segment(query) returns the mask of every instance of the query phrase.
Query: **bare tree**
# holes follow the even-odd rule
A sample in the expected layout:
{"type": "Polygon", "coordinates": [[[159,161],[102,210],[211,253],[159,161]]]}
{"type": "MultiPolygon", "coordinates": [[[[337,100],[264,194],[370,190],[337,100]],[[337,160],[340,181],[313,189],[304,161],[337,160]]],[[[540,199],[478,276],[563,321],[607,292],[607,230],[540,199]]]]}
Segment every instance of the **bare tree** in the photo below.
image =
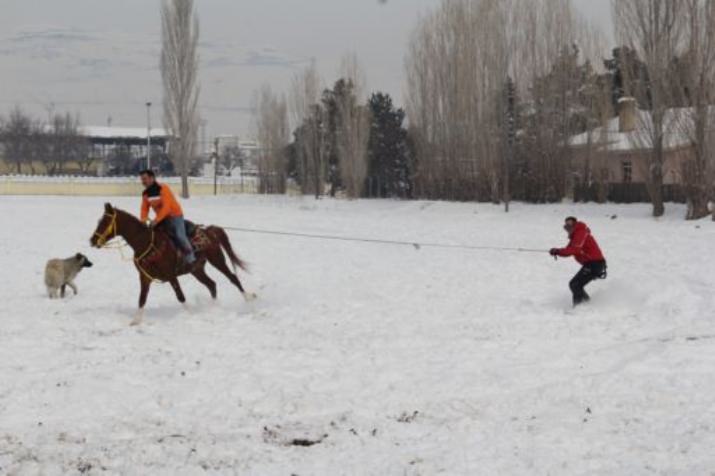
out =
{"type": "Polygon", "coordinates": [[[198,77],[199,58],[198,54],[199,24],[193,0],[163,0],[161,9],[162,27],[162,48],[160,65],[164,92],[164,124],[173,136],[172,153],[172,160],[182,179],[182,197],[189,198],[188,176],[191,166],[191,161],[195,158],[199,123],[198,102],[200,89],[198,77]]]}
{"type": "Polygon", "coordinates": [[[350,52],[343,57],[341,67],[341,77],[345,80],[348,87],[346,93],[336,97],[337,101],[337,149],[341,181],[348,197],[353,198],[359,198],[363,192],[368,171],[368,147],[370,127],[370,115],[369,110],[363,103],[362,99],[366,82],[362,68],[355,54],[350,52]]]}
{"type": "Polygon", "coordinates": [[[315,60],[313,59],[308,66],[294,75],[291,82],[290,91],[290,103],[291,127],[294,129],[300,126],[304,120],[310,116],[314,105],[320,102],[321,88],[322,83],[315,60]]]}
{"type": "Polygon", "coordinates": [[[31,159],[30,149],[32,144],[31,140],[33,122],[31,117],[27,115],[19,108],[14,108],[0,129],[0,142],[2,142],[4,147],[4,156],[5,160],[13,165],[17,173],[22,174],[22,164],[28,164],[31,159]]]}
{"type": "Polygon", "coordinates": [[[49,136],[47,127],[41,120],[36,120],[32,122],[30,133],[30,145],[28,151],[28,155],[27,164],[30,168],[31,174],[36,174],[35,164],[42,162],[49,152],[49,136]]]}
{"type": "Polygon", "coordinates": [[[691,145],[691,156],[687,158],[683,174],[687,199],[687,219],[700,219],[708,214],[707,202],[713,197],[713,181],[715,173],[712,154],[715,150],[713,142],[713,133],[715,129],[715,45],[715,0],[683,0],[684,5],[685,53],[675,61],[674,67],[673,89],[677,97],[676,101],[686,107],[678,114],[673,115],[678,127],[677,132],[686,138],[691,145]]]}
{"type": "Polygon", "coordinates": [[[266,84],[255,94],[254,103],[254,117],[256,132],[259,144],[258,170],[259,174],[259,189],[261,193],[286,193],[287,165],[287,149],[290,139],[287,105],[285,98],[277,95],[273,92],[270,86],[266,84]]]}
{"type": "Polygon", "coordinates": [[[569,166],[566,146],[575,87],[572,68],[567,71],[562,66],[572,66],[560,58],[575,45],[585,45],[576,49],[582,54],[590,55],[598,49],[595,30],[585,26],[568,0],[443,0],[439,7],[421,20],[413,35],[407,59],[407,109],[417,156],[416,193],[439,198],[507,200],[511,194],[508,186],[511,167],[503,157],[510,151],[507,142],[515,137],[505,132],[511,122],[504,116],[509,107],[510,95],[503,93],[510,77],[514,81],[515,93],[527,106],[533,125],[533,147],[529,149],[530,178],[538,187],[537,200],[560,199],[565,188],[565,173],[569,166]],[[553,96],[557,86],[546,89],[536,81],[554,72],[554,68],[564,69],[559,76],[564,93],[559,101],[544,102],[544,93],[553,96]],[[544,109],[548,105],[559,105],[559,111],[544,109]]]}
{"type": "Polygon", "coordinates": [[[322,195],[325,181],[327,156],[327,145],[324,110],[320,102],[321,88],[321,80],[315,63],[313,60],[310,65],[294,76],[291,85],[290,100],[292,124],[292,128],[296,131],[295,135],[298,159],[298,170],[303,193],[313,193],[317,199],[322,195]]]}
{"type": "Polygon", "coordinates": [[[34,146],[36,157],[44,166],[48,174],[53,175],[63,173],[67,165],[73,163],[83,168],[81,164],[86,162],[89,149],[86,139],[81,135],[78,116],[66,113],[64,114],[55,114],[45,133],[44,144],[34,146]]]}
{"type": "Polygon", "coordinates": [[[76,160],[80,173],[88,176],[92,167],[96,162],[98,157],[95,153],[95,150],[91,143],[85,139],[82,135],[77,135],[75,147],[76,155],[76,160]]]}
{"type": "Polygon", "coordinates": [[[635,144],[640,150],[649,150],[647,184],[653,207],[653,216],[662,216],[665,211],[663,192],[666,137],[673,132],[674,123],[668,119],[667,114],[672,102],[672,73],[671,62],[679,53],[683,38],[684,17],[686,2],[669,0],[612,0],[612,8],[617,36],[621,43],[626,44],[637,52],[648,69],[650,81],[650,104],[642,105],[644,113],[638,115],[639,119],[637,133],[633,135],[635,144]]]}

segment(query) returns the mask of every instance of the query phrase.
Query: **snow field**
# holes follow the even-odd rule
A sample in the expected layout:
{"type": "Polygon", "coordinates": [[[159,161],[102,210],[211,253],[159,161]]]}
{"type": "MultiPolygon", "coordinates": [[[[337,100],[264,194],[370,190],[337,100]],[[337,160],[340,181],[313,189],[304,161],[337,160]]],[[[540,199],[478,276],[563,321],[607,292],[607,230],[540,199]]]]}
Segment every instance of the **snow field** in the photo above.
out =
{"type": "MultiPolygon", "coordinates": [[[[0,197],[0,343],[0,474],[235,474],[248,475],[709,474],[715,466],[715,370],[712,222],[682,222],[683,208],[670,206],[668,215],[657,222],[648,216],[648,206],[588,205],[516,206],[508,216],[492,205],[421,202],[316,200],[305,198],[239,196],[193,199],[183,204],[188,217],[200,223],[393,240],[543,248],[564,244],[562,219],[571,213],[588,222],[609,260],[609,279],[590,286],[593,304],[571,312],[567,282],[577,270],[575,263],[536,254],[438,249],[229,233],[235,248],[252,266],[253,274],[240,276],[249,290],[259,293],[259,300],[248,305],[216,270],[208,270],[219,286],[219,301],[212,303],[206,290],[191,277],[182,279],[190,310],[181,309],[169,286],[152,286],[144,326],[129,328],[138,296],[138,274],[116,251],[89,249],[88,241],[104,208],[97,198],[0,197]],[[83,251],[96,264],[77,278],[80,294],[59,302],[46,299],[41,275],[47,258],[68,256],[83,251]]],[[[136,213],[138,199],[112,199],[117,206],[136,213]]]]}

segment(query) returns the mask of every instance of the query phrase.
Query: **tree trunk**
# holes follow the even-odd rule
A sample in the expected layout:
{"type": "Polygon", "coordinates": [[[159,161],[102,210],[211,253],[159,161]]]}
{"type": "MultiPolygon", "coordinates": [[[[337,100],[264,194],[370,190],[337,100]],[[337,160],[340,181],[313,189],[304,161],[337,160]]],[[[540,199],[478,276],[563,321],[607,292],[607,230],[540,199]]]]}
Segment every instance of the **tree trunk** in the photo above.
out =
{"type": "Polygon", "coordinates": [[[694,185],[687,188],[687,205],[686,220],[697,220],[705,217],[709,215],[708,204],[708,195],[704,187],[694,185]]]}
{"type": "Polygon", "coordinates": [[[665,207],[663,197],[663,187],[662,180],[659,182],[655,182],[651,184],[649,188],[651,198],[652,206],[652,217],[662,217],[665,213],[665,207]]]}
{"type": "Polygon", "coordinates": [[[709,215],[708,207],[707,205],[708,201],[705,194],[700,193],[694,197],[688,199],[687,205],[687,209],[686,220],[698,220],[705,217],[709,215]]]}
{"type": "Polygon", "coordinates": [[[188,175],[186,172],[186,166],[184,165],[181,175],[181,198],[186,199],[190,198],[190,193],[189,186],[188,175]]]}
{"type": "MultiPolygon", "coordinates": [[[[653,217],[662,217],[665,213],[665,208],[663,194],[663,169],[662,165],[664,162],[662,142],[662,135],[654,140],[656,145],[652,153],[650,171],[650,182],[648,185],[648,189],[653,207],[652,212],[653,217]]],[[[663,124],[660,121],[656,124],[663,124]]],[[[661,126],[658,130],[662,130],[661,126]]]]}

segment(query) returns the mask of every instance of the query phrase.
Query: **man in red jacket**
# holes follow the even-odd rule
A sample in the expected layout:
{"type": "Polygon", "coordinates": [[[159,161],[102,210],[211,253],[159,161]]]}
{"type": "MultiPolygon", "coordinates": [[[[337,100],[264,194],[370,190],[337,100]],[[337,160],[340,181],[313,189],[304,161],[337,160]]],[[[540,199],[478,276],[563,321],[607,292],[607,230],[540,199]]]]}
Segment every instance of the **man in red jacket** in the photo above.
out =
{"type": "Polygon", "coordinates": [[[564,248],[554,248],[550,250],[550,254],[555,257],[567,257],[572,256],[583,266],[569,283],[573,296],[573,305],[577,306],[591,299],[583,288],[592,281],[598,279],[605,279],[607,267],[605,257],[587,225],[573,217],[567,217],[564,227],[569,236],[569,245],[564,248]]]}

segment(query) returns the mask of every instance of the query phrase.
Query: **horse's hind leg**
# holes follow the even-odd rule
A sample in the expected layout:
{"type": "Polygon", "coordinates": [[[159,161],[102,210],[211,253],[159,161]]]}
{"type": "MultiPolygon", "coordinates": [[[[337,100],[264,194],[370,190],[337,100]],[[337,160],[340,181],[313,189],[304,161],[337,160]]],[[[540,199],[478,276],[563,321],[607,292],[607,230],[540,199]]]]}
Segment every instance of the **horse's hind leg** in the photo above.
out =
{"type": "Polygon", "coordinates": [[[186,300],[178,280],[179,279],[175,278],[174,279],[170,281],[170,283],[172,287],[175,292],[176,296],[180,303],[185,304],[186,300]]]}
{"type": "Polygon", "coordinates": [[[216,299],[217,293],[216,283],[207,275],[203,266],[194,270],[192,274],[197,280],[206,286],[209,290],[213,299],[216,299]]]}
{"type": "Polygon", "coordinates": [[[238,277],[231,270],[227,264],[223,253],[219,248],[218,250],[207,253],[208,261],[231,281],[239,290],[247,301],[250,301],[256,298],[255,294],[251,293],[246,293],[238,277]]]}

